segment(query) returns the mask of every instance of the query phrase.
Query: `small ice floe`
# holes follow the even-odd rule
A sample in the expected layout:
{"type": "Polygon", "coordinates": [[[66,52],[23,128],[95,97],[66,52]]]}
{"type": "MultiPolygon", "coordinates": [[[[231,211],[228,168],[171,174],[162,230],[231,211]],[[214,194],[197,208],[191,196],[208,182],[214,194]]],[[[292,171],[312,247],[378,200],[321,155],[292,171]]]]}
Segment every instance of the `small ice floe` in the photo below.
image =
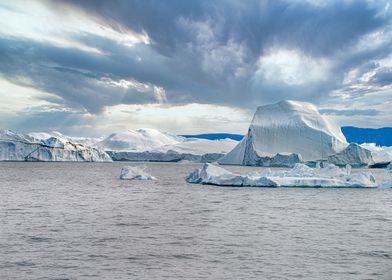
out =
{"type": "Polygon", "coordinates": [[[261,187],[335,187],[358,188],[363,188],[378,187],[371,172],[351,174],[351,166],[347,165],[346,168],[340,168],[331,164],[326,164],[322,167],[311,168],[303,164],[297,163],[293,169],[273,171],[269,169],[263,172],[255,172],[242,175],[233,173],[222,168],[211,164],[205,164],[201,169],[197,169],[190,174],[185,180],[190,183],[207,184],[222,186],[238,186],[261,187]]]}
{"type": "Polygon", "coordinates": [[[156,178],[146,172],[146,166],[124,166],[121,170],[120,179],[125,180],[157,180],[156,178]]]}

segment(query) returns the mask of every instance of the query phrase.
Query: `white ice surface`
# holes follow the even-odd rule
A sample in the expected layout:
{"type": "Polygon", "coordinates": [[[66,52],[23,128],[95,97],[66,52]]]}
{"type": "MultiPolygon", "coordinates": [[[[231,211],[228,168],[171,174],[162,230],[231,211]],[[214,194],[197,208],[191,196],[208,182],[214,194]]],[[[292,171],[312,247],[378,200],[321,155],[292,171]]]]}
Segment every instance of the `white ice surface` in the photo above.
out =
{"type": "Polygon", "coordinates": [[[364,167],[369,166],[374,164],[373,156],[371,151],[355,143],[350,143],[344,150],[334,155],[328,156],[328,162],[340,166],[344,166],[348,164],[354,167],[364,167]]]}
{"type": "Polygon", "coordinates": [[[156,180],[156,178],[146,172],[146,166],[124,166],[121,170],[120,179],[125,180],[156,180]]]}
{"type": "Polygon", "coordinates": [[[360,145],[362,147],[371,151],[374,163],[377,164],[383,164],[387,163],[392,162],[392,147],[390,146],[377,146],[376,144],[372,143],[365,143],[360,145]]]}
{"type": "Polygon", "coordinates": [[[311,168],[303,164],[296,164],[294,168],[287,170],[272,171],[269,169],[263,172],[255,172],[242,175],[233,173],[222,168],[211,164],[205,164],[201,169],[197,169],[190,174],[185,180],[190,183],[208,184],[222,186],[239,186],[262,187],[345,187],[349,188],[360,187],[366,188],[371,187],[378,187],[372,174],[368,172],[351,175],[351,167],[342,168],[329,164],[322,168],[311,168]]]}
{"type": "Polygon", "coordinates": [[[225,154],[234,148],[239,142],[231,139],[211,140],[207,139],[189,138],[184,139],[184,140],[173,145],[166,145],[157,149],[158,150],[164,152],[171,150],[180,153],[187,153],[197,155],[201,155],[211,153],[218,153],[225,154]]]}
{"type": "Polygon", "coordinates": [[[95,138],[83,137],[78,137],[68,136],[56,131],[53,131],[49,132],[32,132],[27,134],[37,140],[43,141],[44,142],[51,138],[55,138],[58,139],[63,142],[71,142],[77,144],[81,144],[87,147],[95,147],[96,144],[104,139],[104,137],[95,138]]]}
{"type": "Polygon", "coordinates": [[[97,143],[97,146],[109,151],[138,152],[143,152],[147,151],[154,152],[160,152],[175,151],[179,153],[186,153],[198,155],[202,155],[208,153],[228,153],[238,142],[231,139],[213,140],[193,138],[187,138],[174,135],[154,129],[138,129],[136,130],[130,130],[123,132],[111,134],[111,135],[97,143]]]}
{"type": "Polygon", "coordinates": [[[65,138],[49,135],[49,138],[43,139],[39,139],[35,137],[6,130],[0,130],[0,160],[3,161],[112,161],[108,154],[98,149],[71,142],[65,138]]]}
{"type": "Polygon", "coordinates": [[[321,115],[313,104],[304,102],[292,101],[281,101],[279,103],[258,107],[248,130],[247,134],[239,144],[220,161],[222,164],[234,164],[243,165],[245,161],[254,156],[254,151],[259,154],[269,154],[274,155],[280,153],[292,153],[301,155],[304,161],[325,159],[329,156],[341,151],[348,145],[344,136],[339,126],[335,124],[325,116],[321,115]]]}
{"type": "Polygon", "coordinates": [[[106,151],[128,151],[139,152],[150,151],[162,147],[166,145],[173,145],[183,141],[183,137],[181,137],[164,132],[154,129],[139,129],[135,130],[130,130],[122,132],[112,134],[106,138],[96,144],[99,147],[106,151]]]}

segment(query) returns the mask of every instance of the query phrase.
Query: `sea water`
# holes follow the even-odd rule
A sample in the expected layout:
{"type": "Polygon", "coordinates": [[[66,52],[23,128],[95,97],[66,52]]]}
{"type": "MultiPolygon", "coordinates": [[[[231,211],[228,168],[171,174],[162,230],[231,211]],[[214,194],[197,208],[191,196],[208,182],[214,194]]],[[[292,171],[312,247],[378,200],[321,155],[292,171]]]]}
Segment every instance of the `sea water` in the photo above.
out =
{"type": "MultiPolygon", "coordinates": [[[[121,167],[130,163],[4,163],[0,164],[0,279],[313,279],[340,279],[392,279],[392,189],[237,188],[187,184],[183,178],[200,165],[181,163],[147,163],[147,171],[158,179],[157,181],[119,181],[121,167]]],[[[228,167],[232,171],[247,172],[258,168],[228,167]]],[[[389,175],[383,170],[371,171],[378,177],[384,178],[389,175]]]]}

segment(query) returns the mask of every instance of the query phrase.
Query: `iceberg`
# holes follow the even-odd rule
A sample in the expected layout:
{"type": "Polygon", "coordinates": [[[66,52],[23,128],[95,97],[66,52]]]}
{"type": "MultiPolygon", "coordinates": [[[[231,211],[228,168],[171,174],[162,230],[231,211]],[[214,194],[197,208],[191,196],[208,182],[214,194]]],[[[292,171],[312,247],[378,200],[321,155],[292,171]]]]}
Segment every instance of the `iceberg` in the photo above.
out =
{"type": "Polygon", "coordinates": [[[101,141],[97,143],[97,147],[104,149],[111,157],[114,161],[143,161],[166,162],[176,162],[186,160],[197,162],[215,162],[229,151],[233,149],[238,142],[231,139],[214,140],[190,138],[181,137],[157,130],[153,129],[139,129],[137,130],[130,130],[125,132],[113,134],[101,141]]]}
{"type": "Polygon", "coordinates": [[[156,178],[146,172],[146,166],[124,166],[121,170],[120,179],[125,180],[157,180],[156,178]]]}
{"type": "Polygon", "coordinates": [[[345,166],[348,164],[354,167],[366,167],[374,164],[371,150],[366,149],[355,143],[350,143],[344,150],[339,153],[332,155],[328,157],[328,162],[338,166],[345,166]]]}
{"type": "Polygon", "coordinates": [[[392,162],[392,147],[380,146],[375,145],[377,144],[371,143],[364,143],[360,145],[360,146],[370,151],[372,155],[373,161],[373,165],[370,167],[385,167],[390,163],[392,162]]]}
{"type": "Polygon", "coordinates": [[[179,153],[186,153],[195,155],[214,154],[220,154],[222,155],[227,153],[233,149],[239,142],[228,138],[219,140],[214,140],[195,138],[186,138],[180,142],[173,145],[166,145],[160,148],[161,151],[167,151],[171,150],[175,151],[179,153]]]}
{"type": "Polygon", "coordinates": [[[145,129],[129,130],[123,132],[115,133],[110,135],[106,138],[96,144],[100,148],[106,151],[128,151],[139,152],[150,151],[163,146],[168,145],[173,145],[182,141],[183,141],[183,137],[176,136],[171,134],[154,129],[150,129],[144,128],[145,129]]]}
{"type": "Polygon", "coordinates": [[[190,183],[203,184],[207,184],[221,186],[252,187],[317,187],[366,188],[377,187],[374,177],[371,173],[361,173],[351,175],[351,166],[348,165],[346,168],[340,168],[332,164],[324,163],[324,167],[311,168],[303,164],[297,163],[291,170],[284,170],[272,171],[269,169],[263,172],[257,172],[249,173],[244,175],[233,173],[221,167],[206,163],[202,168],[194,170],[190,175],[186,177],[186,181],[190,183]]]}
{"type": "Polygon", "coordinates": [[[273,157],[278,154],[293,154],[288,160],[289,162],[295,158],[305,161],[326,160],[329,156],[337,153],[341,151],[348,145],[344,136],[339,127],[326,117],[320,114],[315,106],[310,103],[294,101],[282,101],[278,103],[259,107],[258,108],[248,129],[248,133],[236,147],[218,161],[221,164],[248,165],[263,165],[265,161],[262,158],[268,155],[273,157]]]}
{"type": "Polygon", "coordinates": [[[73,143],[68,140],[51,136],[46,139],[38,139],[28,135],[20,134],[7,130],[0,130],[0,161],[96,161],[112,161],[108,154],[98,149],[84,146],[80,144],[73,143]]]}
{"type": "Polygon", "coordinates": [[[206,162],[214,162],[223,156],[223,154],[217,153],[210,153],[201,155],[186,153],[180,153],[170,150],[166,152],[158,151],[133,152],[119,151],[106,151],[114,161],[135,161],[158,162],[170,162],[189,161],[205,163],[206,162]]]}
{"type": "Polygon", "coordinates": [[[103,137],[98,138],[78,137],[67,136],[61,133],[56,131],[51,131],[53,132],[34,132],[28,133],[28,137],[29,136],[33,138],[37,141],[42,141],[44,142],[51,138],[57,139],[63,142],[71,142],[75,144],[80,144],[87,147],[95,147],[96,149],[96,144],[104,139],[103,138],[103,137]]]}

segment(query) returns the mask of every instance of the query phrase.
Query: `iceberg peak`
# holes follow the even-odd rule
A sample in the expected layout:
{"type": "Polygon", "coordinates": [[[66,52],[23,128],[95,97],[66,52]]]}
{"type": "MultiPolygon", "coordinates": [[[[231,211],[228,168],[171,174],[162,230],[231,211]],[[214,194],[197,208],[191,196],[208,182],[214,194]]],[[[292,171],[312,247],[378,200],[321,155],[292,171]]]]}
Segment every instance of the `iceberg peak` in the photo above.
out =
{"type": "Polygon", "coordinates": [[[339,126],[325,116],[321,115],[315,105],[307,102],[285,100],[277,103],[258,107],[250,124],[247,135],[242,140],[233,150],[219,161],[223,164],[231,164],[250,165],[245,163],[255,154],[260,155],[266,154],[273,155],[285,153],[301,155],[303,161],[327,159],[329,156],[341,151],[348,145],[346,140],[339,126]],[[248,151],[252,152],[250,155],[248,151]]]}

